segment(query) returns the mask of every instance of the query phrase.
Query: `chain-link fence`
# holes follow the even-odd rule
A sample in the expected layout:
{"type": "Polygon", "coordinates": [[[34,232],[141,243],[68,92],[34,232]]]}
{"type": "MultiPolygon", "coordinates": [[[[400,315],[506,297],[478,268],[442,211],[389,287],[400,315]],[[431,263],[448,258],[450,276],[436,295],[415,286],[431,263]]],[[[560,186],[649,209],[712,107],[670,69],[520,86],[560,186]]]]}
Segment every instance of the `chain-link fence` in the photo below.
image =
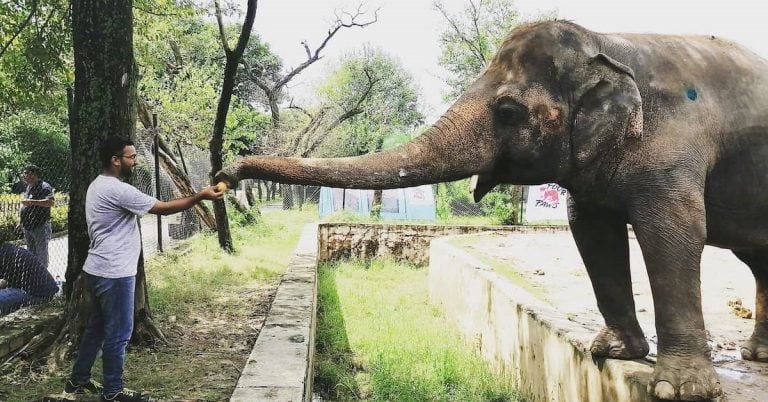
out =
{"type": "MultiPolygon", "coordinates": [[[[0,144],[0,176],[6,179],[0,186],[0,295],[0,317],[28,304],[48,300],[60,291],[67,267],[68,245],[67,221],[70,178],[70,154],[66,128],[63,122],[58,128],[38,127],[33,123],[0,121],[0,136],[9,141],[0,144]],[[19,136],[8,135],[10,131],[29,137],[54,137],[53,146],[44,147],[41,143],[22,140],[19,136]]],[[[137,133],[136,147],[139,154],[139,162],[131,182],[141,191],[165,201],[189,195],[207,185],[210,168],[209,153],[191,145],[171,144],[156,140],[155,130],[142,130],[137,133]]],[[[214,223],[212,210],[206,205],[200,205],[192,209],[169,216],[145,215],[140,222],[145,256],[175,246],[182,240],[201,230],[203,226],[212,227],[214,223]]]]}
{"type": "Polygon", "coordinates": [[[11,119],[0,121],[0,135],[5,141],[0,147],[0,172],[5,179],[0,188],[0,280],[0,316],[7,314],[27,304],[49,300],[60,291],[67,265],[67,224],[70,159],[66,129],[53,124],[41,125],[37,122],[11,119]]]}

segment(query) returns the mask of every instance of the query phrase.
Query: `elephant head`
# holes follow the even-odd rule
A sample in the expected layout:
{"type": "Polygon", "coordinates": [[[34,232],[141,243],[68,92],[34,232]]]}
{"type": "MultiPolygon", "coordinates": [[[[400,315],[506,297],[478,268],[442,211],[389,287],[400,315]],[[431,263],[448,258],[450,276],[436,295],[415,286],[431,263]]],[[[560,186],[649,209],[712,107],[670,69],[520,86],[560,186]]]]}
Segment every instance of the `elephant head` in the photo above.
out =
{"type": "Polygon", "coordinates": [[[215,179],[234,182],[246,178],[268,179],[288,184],[303,184],[353,188],[379,189],[405,187],[455,180],[473,176],[474,196],[477,201],[498,183],[535,184],[547,182],[562,183],[588,169],[604,154],[627,139],[639,139],[642,135],[642,108],[640,94],[630,67],[600,52],[603,45],[599,36],[574,24],[560,21],[550,21],[524,25],[512,31],[483,73],[432,127],[413,141],[384,152],[349,158],[291,158],[264,156],[247,158],[222,170],[215,179]]]}

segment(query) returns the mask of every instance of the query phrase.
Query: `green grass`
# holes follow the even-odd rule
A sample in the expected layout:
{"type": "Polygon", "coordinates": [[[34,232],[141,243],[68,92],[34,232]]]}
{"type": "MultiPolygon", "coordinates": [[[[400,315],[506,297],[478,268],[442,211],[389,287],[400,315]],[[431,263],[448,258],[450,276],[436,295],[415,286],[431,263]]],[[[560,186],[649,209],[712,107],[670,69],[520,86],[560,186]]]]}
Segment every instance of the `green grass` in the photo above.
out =
{"type": "Polygon", "coordinates": [[[428,303],[427,270],[390,262],[374,261],[368,264],[350,262],[321,266],[319,270],[319,299],[315,367],[315,390],[328,400],[419,401],[517,401],[522,399],[514,390],[510,380],[497,377],[461,338],[457,330],[445,320],[439,311],[428,303]]]}
{"type": "MultiPolygon", "coordinates": [[[[192,399],[211,401],[228,400],[253,344],[263,311],[256,310],[268,305],[268,298],[281,274],[286,269],[304,225],[317,220],[316,210],[300,211],[276,211],[264,214],[256,224],[248,226],[232,225],[232,233],[236,252],[230,255],[219,248],[215,233],[199,234],[183,242],[178,248],[146,259],[146,267],[150,302],[155,322],[168,339],[170,344],[157,344],[156,348],[130,347],[126,363],[125,378],[127,386],[133,389],[150,391],[154,397],[165,400],[192,399]]],[[[60,393],[71,366],[71,360],[66,360],[55,373],[49,373],[37,362],[19,364],[0,375],[0,402],[24,402],[38,400],[44,395],[60,393]]],[[[101,364],[98,358],[92,373],[95,379],[101,380],[101,364]]]]}
{"type": "Polygon", "coordinates": [[[276,211],[264,214],[258,224],[247,226],[232,226],[232,236],[236,252],[232,254],[222,252],[218,245],[217,234],[210,232],[198,235],[176,249],[148,259],[146,266],[151,303],[156,312],[173,315],[180,314],[192,303],[197,304],[206,303],[223,294],[227,294],[230,290],[252,282],[268,282],[277,280],[287,266],[301,231],[305,224],[316,220],[316,212],[306,211],[276,211]]]}

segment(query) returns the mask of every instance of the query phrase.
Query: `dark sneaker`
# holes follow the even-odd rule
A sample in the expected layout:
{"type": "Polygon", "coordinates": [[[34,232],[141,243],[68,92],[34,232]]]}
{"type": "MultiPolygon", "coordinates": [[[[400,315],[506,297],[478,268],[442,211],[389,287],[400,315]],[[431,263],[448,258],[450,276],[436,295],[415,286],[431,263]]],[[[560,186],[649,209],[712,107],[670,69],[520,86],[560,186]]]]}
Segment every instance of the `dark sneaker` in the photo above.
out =
{"type": "Polygon", "coordinates": [[[89,393],[98,394],[102,392],[102,385],[95,381],[91,380],[84,384],[76,384],[69,378],[65,383],[65,393],[81,395],[87,392],[89,393]]]}
{"type": "Polygon", "coordinates": [[[116,393],[112,393],[102,394],[100,400],[102,402],[152,402],[152,399],[148,395],[144,395],[140,392],[136,392],[125,389],[116,393]]]}

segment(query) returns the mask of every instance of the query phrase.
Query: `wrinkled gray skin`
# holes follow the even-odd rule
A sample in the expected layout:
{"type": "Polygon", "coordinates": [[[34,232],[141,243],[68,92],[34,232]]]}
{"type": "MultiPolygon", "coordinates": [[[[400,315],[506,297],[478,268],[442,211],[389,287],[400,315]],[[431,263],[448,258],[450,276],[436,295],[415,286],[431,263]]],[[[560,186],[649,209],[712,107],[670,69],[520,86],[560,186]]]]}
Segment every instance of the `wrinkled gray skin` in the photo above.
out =
{"type": "Polygon", "coordinates": [[[757,284],[755,331],[742,347],[743,359],[768,361],[768,164],[768,63],[739,45],[712,37],[623,34],[596,34],[568,22],[544,22],[515,28],[483,74],[428,132],[411,142],[390,151],[353,158],[323,159],[252,157],[222,170],[217,179],[258,178],[290,183],[356,188],[392,188],[455,180],[479,174],[475,195],[477,200],[498,183],[535,184],[553,181],[568,189],[572,197],[569,207],[570,226],[590,277],[605,324],[591,345],[592,356],[626,359],[645,357],[649,348],[636,318],[629,270],[627,222],[633,226],[646,263],[654,298],[659,355],[648,390],[661,399],[698,400],[719,396],[722,391],[710,360],[702,315],[699,267],[704,244],[731,249],[753,271],[757,284]]]}

